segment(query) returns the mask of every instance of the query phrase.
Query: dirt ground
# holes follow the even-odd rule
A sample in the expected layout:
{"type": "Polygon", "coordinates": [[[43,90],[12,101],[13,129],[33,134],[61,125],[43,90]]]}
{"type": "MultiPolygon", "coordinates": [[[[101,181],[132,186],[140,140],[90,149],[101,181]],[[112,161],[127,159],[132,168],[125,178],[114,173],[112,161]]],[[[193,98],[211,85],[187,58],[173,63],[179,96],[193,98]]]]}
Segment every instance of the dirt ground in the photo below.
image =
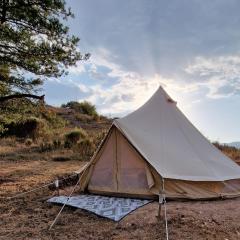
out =
{"type": "MultiPolygon", "coordinates": [[[[47,188],[31,194],[11,200],[7,200],[3,198],[32,188],[53,180],[58,176],[71,173],[79,168],[83,162],[72,160],[64,162],[57,162],[50,160],[35,159],[30,161],[21,159],[14,161],[10,158],[1,157],[0,162],[0,240],[31,239],[35,240],[50,239],[57,239],[61,240],[72,239],[113,239],[117,240],[130,239],[166,239],[165,232],[164,222],[156,218],[158,206],[156,202],[147,205],[130,214],[118,223],[97,216],[91,213],[82,210],[66,207],[62,213],[59,220],[50,232],[48,229],[53,220],[60,209],[60,206],[47,203],[46,199],[54,193],[47,188]]],[[[235,199],[212,201],[172,201],[167,203],[167,209],[169,233],[169,240],[190,239],[195,240],[206,239],[211,240],[215,239],[220,240],[235,240],[240,239],[240,198],[235,199]]]]}

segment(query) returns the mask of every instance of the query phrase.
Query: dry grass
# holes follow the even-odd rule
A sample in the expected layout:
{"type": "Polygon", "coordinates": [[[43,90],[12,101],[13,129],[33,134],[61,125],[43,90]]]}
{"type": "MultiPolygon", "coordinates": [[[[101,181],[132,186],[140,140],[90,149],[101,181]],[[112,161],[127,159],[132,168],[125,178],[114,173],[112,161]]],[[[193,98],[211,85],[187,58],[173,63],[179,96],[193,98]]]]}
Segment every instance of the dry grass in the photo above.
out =
{"type": "Polygon", "coordinates": [[[219,142],[214,142],[214,145],[230,158],[236,162],[240,165],[240,149],[233,147],[223,144],[217,143],[219,142]]]}

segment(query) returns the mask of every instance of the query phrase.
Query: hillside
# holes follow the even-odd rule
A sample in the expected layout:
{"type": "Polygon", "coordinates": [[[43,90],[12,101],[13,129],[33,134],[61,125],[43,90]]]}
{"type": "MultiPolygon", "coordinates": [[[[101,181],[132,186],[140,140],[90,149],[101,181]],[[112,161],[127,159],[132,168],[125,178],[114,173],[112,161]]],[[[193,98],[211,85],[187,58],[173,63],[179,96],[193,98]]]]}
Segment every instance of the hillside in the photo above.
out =
{"type": "Polygon", "coordinates": [[[232,142],[231,143],[227,143],[225,144],[232,147],[239,148],[240,150],[240,142],[232,142]]]}
{"type": "Polygon", "coordinates": [[[112,119],[108,119],[107,117],[101,116],[92,116],[85,114],[80,113],[73,109],[67,108],[58,107],[54,107],[49,105],[46,105],[47,109],[53,112],[58,116],[63,119],[66,120],[66,126],[70,128],[80,127],[90,131],[95,130],[104,130],[108,129],[111,125],[112,121],[112,119]]]}
{"type": "Polygon", "coordinates": [[[221,144],[217,142],[214,142],[213,144],[226,155],[240,165],[240,149],[236,148],[237,147],[230,146],[226,144],[221,144]]]}
{"type": "Polygon", "coordinates": [[[6,112],[0,116],[0,133],[2,137],[0,139],[1,144],[0,155],[3,159],[14,161],[43,159],[64,161],[75,160],[89,160],[105,135],[110,126],[111,126],[112,120],[100,115],[96,113],[92,115],[81,113],[73,109],[60,107],[47,106],[40,106],[28,101],[24,107],[20,101],[6,103],[5,106],[6,112]],[[11,106],[11,112],[8,110],[11,106]]]}

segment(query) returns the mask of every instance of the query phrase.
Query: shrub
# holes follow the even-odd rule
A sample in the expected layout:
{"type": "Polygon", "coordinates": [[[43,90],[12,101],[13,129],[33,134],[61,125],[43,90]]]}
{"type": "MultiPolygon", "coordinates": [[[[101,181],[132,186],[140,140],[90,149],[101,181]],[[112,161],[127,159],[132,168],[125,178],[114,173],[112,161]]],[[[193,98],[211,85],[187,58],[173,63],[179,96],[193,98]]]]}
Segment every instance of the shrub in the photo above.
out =
{"type": "Polygon", "coordinates": [[[21,130],[21,134],[19,129],[16,129],[22,127],[23,124],[28,121],[29,118],[34,117],[38,117],[41,108],[40,104],[33,102],[28,99],[23,99],[19,100],[17,99],[13,99],[0,103],[0,135],[3,136],[11,136],[15,135],[14,132],[18,133],[17,134],[16,136],[21,135],[27,135],[22,132],[21,130]]]}
{"type": "Polygon", "coordinates": [[[6,130],[7,132],[7,130],[3,123],[0,122],[0,136],[2,136],[3,135],[6,130]]]}
{"type": "Polygon", "coordinates": [[[53,162],[54,161],[61,162],[69,161],[72,159],[70,157],[66,156],[56,156],[52,157],[53,162]]]}
{"type": "Polygon", "coordinates": [[[90,156],[92,156],[94,152],[95,148],[95,147],[91,139],[87,138],[85,139],[84,139],[77,143],[77,144],[74,148],[74,150],[78,152],[81,156],[81,159],[88,160],[90,156]]]}
{"type": "Polygon", "coordinates": [[[99,146],[102,141],[106,135],[107,133],[107,131],[102,131],[98,133],[93,135],[92,138],[93,138],[93,142],[95,146],[99,146]]]}
{"type": "Polygon", "coordinates": [[[46,110],[41,112],[41,117],[46,120],[46,121],[49,125],[50,126],[52,127],[50,128],[57,129],[65,127],[66,123],[66,121],[61,117],[57,115],[54,111],[44,109],[46,110]]]}
{"type": "Polygon", "coordinates": [[[65,144],[64,144],[66,148],[69,148],[76,144],[77,144],[77,142],[81,139],[85,139],[87,136],[87,134],[84,129],[80,128],[76,128],[75,130],[68,132],[70,133],[65,134],[65,144]]]}
{"type": "Polygon", "coordinates": [[[65,140],[64,143],[64,148],[71,148],[73,146],[73,142],[72,144],[69,140],[65,140]]]}
{"type": "Polygon", "coordinates": [[[5,136],[14,136],[22,138],[30,138],[35,139],[46,134],[47,132],[47,126],[45,121],[41,119],[35,117],[31,117],[23,120],[19,120],[15,122],[11,122],[6,124],[5,125],[6,130],[4,131],[2,135],[5,136]]]}
{"type": "Polygon", "coordinates": [[[100,116],[96,114],[94,115],[93,116],[93,120],[97,122],[100,120],[100,116]]]}
{"type": "Polygon", "coordinates": [[[46,141],[46,140],[40,144],[40,152],[46,152],[55,150],[63,148],[62,147],[62,142],[58,139],[56,139],[52,141],[50,140],[51,141],[46,141]]]}
{"type": "Polygon", "coordinates": [[[94,116],[98,115],[96,111],[96,109],[95,105],[94,105],[87,101],[86,101],[79,103],[82,113],[85,114],[89,115],[94,116]]]}
{"type": "Polygon", "coordinates": [[[54,141],[53,139],[53,145],[55,149],[57,149],[61,148],[61,141],[59,139],[55,139],[54,141]]]}
{"type": "Polygon", "coordinates": [[[54,147],[52,143],[50,142],[43,142],[45,143],[41,143],[40,148],[40,152],[46,152],[54,150],[54,147]]]}
{"type": "Polygon", "coordinates": [[[50,108],[45,106],[40,103],[31,101],[28,99],[13,99],[0,104],[0,136],[8,137],[9,136],[14,136],[22,138],[37,138],[42,137],[46,138],[52,135],[52,130],[62,128],[65,126],[66,122],[63,118],[57,115],[57,113],[50,108]]]}
{"type": "Polygon", "coordinates": [[[95,105],[94,105],[91,103],[87,101],[80,102],[80,103],[75,101],[71,101],[71,102],[66,103],[68,104],[63,104],[62,107],[67,108],[73,109],[78,112],[84,114],[92,116],[98,115],[98,113],[97,113],[95,105]]]}
{"type": "Polygon", "coordinates": [[[25,145],[27,146],[31,146],[33,142],[32,139],[28,138],[25,140],[25,145]]]}

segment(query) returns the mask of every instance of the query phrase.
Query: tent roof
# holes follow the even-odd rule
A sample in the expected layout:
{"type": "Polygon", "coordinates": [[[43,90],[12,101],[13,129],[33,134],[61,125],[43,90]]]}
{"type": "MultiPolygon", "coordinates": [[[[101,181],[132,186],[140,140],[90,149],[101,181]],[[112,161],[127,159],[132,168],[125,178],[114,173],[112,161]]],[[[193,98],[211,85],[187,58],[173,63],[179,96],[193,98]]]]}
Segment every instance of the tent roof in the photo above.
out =
{"type": "Polygon", "coordinates": [[[126,136],[131,143],[139,152],[158,172],[161,176],[165,178],[186,180],[199,181],[222,181],[240,178],[240,167],[234,162],[223,154],[214,146],[197,130],[177,107],[175,102],[169,97],[162,87],[159,87],[155,94],[141,107],[134,112],[123,118],[114,121],[114,125],[126,136]]]}

